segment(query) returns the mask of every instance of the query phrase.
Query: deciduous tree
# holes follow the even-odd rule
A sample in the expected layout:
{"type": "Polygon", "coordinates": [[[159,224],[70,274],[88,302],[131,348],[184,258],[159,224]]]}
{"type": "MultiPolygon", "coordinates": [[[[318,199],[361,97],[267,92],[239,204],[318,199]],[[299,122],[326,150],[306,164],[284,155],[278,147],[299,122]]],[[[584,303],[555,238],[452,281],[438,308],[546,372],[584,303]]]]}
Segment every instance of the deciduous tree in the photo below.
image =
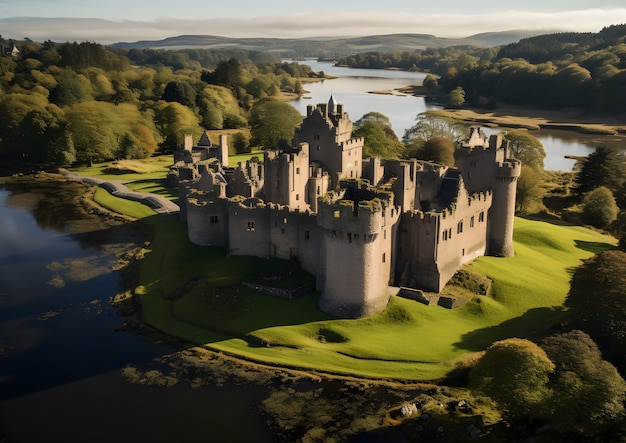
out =
{"type": "Polygon", "coordinates": [[[274,148],[280,139],[289,140],[293,139],[294,131],[295,127],[302,122],[303,117],[294,107],[287,103],[281,101],[270,99],[262,100],[252,108],[250,117],[251,143],[254,146],[258,146],[264,149],[270,149],[274,148]]]}
{"type": "Polygon", "coordinates": [[[535,137],[526,131],[518,130],[509,130],[504,135],[504,140],[508,142],[510,151],[513,157],[521,161],[523,165],[526,165],[538,170],[543,170],[544,166],[544,160],[546,156],[545,150],[541,142],[535,137]]]}
{"type": "Polygon", "coordinates": [[[393,130],[389,118],[379,112],[371,112],[366,114],[360,119],[355,122],[352,135],[355,137],[364,137],[364,145],[363,156],[366,157],[378,156],[384,158],[399,158],[403,156],[404,146],[398,138],[393,130]]]}

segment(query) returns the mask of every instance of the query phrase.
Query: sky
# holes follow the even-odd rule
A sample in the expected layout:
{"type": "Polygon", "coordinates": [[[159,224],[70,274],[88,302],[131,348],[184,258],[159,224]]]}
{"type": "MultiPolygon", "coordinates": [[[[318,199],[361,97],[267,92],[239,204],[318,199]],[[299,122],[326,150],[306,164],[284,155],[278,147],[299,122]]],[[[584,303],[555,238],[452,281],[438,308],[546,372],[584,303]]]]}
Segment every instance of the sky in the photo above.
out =
{"type": "Polygon", "coordinates": [[[63,41],[93,41],[106,44],[124,41],[153,40],[180,35],[216,35],[228,37],[269,37],[286,38],[337,37],[400,33],[431,34],[440,37],[464,37],[479,33],[513,30],[597,32],[604,27],[614,24],[626,24],[626,0],[615,0],[607,2],[600,0],[471,0],[434,0],[428,1],[406,0],[268,0],[220,0],[0,0],[0,34],[5,38],[63,41]]]}

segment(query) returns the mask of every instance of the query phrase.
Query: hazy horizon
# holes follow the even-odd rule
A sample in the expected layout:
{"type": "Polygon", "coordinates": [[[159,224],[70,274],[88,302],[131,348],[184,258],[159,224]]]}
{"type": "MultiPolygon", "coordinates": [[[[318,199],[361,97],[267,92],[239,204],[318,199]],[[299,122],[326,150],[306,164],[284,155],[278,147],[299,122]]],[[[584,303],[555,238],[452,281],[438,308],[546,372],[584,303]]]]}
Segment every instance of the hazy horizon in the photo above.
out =
{"type": "Polygon", "coordinates": [[[568,31],[583,32],[597,32],[606,26],[626,23],[626,5],[580,0],[525,1],[521,7],[519,2],[503,0],[494,5],[490,0],[431,2],[427,4],[408,3],[404,0],[388,0],[381,9],[381,3],[370,0],[345,0],[341,2],[326,0],[305,3],[281,0],[265,4],[250,0],[210,5],[198,0],[180,0],[173,4],[162,0],[126,2],[115,0],[100,2],[72,0],[0,0],[0,33],[4,38],[63,41],[92,41],[107,44],[124,41],[155,40],[182,35],[214,35],[226,37],[279,38],[309,38],[342,37],[404,33],[429,34],[445,38],[460,38],[486,32],[497,32],[518,30],[542,32],[568,31]]]}

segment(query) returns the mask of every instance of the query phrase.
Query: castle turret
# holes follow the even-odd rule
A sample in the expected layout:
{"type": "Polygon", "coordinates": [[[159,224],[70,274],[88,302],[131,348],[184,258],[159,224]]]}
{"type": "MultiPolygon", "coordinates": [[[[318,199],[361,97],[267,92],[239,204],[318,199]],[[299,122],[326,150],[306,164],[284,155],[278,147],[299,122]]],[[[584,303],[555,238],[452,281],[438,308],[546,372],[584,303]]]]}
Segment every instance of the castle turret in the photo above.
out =
{"type": "Polygon", "coordinates": [[[386,307],[390,296],[389,285],[391,277],[391,250],[392,228],[399,218],[399,210],[392,206],[393,197],[391,193],[383,193],[357,188],[348,188],[337,192],[331,191],[318,202],[318,224],[324,232],[322,247],[322,265],[318,271],[318,289],[322,289],[318,305],[322,311],[344,318],[359,318],[368,316],[381,311],[386,307]]]}
{"type": "Polygon", "coordinates": [[[488,237],[488,249],[487,254],[495,256],[502,256],[506,257],[514,255],[513,240],[513,230],[515,209],[516,191],[516,183],[521,171],[521,164],[520,160],[510,159],[505,162],[497,165],[495,172],[495,182],[493,186],[493,199],[492,206],[489,213],[488,237]]]}

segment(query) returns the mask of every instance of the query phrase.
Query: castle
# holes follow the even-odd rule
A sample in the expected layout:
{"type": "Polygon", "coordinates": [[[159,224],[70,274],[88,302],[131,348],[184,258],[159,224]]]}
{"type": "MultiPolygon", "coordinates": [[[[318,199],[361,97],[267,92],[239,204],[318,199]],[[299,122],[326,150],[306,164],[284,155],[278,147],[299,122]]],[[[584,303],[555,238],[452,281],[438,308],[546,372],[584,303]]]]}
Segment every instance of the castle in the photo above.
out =
{"type": "Polygon", "coordinates": [[[482,255],[509,256],[513,254],[512,241],[516,186],[521,167],[520,161],[511,158],[501,135],[486,136],[476,127],[472,128],[470,137],[457,151],[456,168],[418,160],[383,160],[379,158],[362,159],[364,139],[352,137],[352,124],[342,106],[331,95],[330,102],[307,107],[307,116],[296,130],[291,148],[264,152],[263,163],[256,156],[233,167],[228,167],[228,148],[225,136],[214,146],[205,132],[196,147],[188,136],[183,147],[176,151],[168,179],[179,187],[181,219],[187,221],[189,241],[201,245],[226,247],[230,254],[297,260],[301,268],[316,277],[316,288],[320,293],[318,305],[321,310],[339,317],[356,318],[368,316],[385,309],[394,287],[401,286],[439,292],[460,266],[482,255]]]}

